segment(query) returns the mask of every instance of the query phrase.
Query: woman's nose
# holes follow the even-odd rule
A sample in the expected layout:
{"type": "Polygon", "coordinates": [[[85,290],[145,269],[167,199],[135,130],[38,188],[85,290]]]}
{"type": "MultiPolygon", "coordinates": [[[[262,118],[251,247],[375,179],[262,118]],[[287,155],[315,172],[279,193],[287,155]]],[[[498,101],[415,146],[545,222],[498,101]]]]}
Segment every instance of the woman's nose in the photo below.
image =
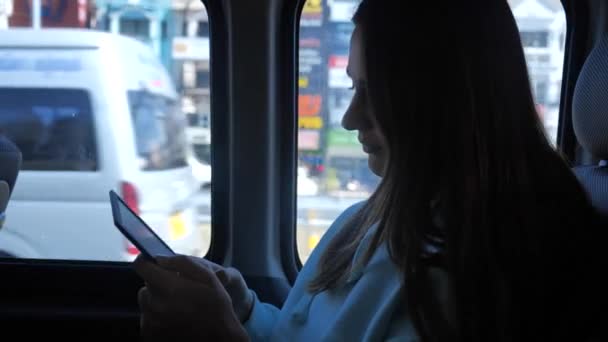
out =
{"type": "Polygon", "coordinates": [[[366,117],[364,112],[351,104],[345,113],[342,119],[342,125],[344,129],[351,131],[356,130],[360,130],[362,131],[371,128],[371,125],[369,121],[366,117]]]}
{"type": "Polygon", "coordinates": [[[342,119],[341,123],[344,129],[351,131],[356,129],[355,121],[354,116],[350,107],[349,107],[345,113],[342,119]]]}

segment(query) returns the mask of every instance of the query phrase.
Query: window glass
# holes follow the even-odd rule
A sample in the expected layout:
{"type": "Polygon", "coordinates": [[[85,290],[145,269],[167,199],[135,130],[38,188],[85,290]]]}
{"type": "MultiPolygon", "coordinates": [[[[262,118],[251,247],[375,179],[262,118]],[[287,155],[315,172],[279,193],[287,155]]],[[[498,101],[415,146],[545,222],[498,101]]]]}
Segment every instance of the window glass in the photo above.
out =
{"type": "Polygon", "coordinates": [[[548,138],[555,144],[556,142],[561,91],[566,25],[565,13],[560,0],[509,0],[510,5],[520,30],[520,35],[527,61],[531,87],[536,103],[538,113],[545,127],[548,138]]]}
{"type": "MultiPolygon", "coordinates": [[[[299,162],[298,175],[297,246],[301,261],[305,262],[326,230],[339,214],[349,206],[368,198],[378,185],[380,179],[368,170],[366,154],[362,150],[355,133],[344,130],[340,123],[354,93],[351,89],[352,82],[346,73],[350,39],[354,27],[351,20],[359,0],[307,0],[301,14],[299,45],[299,92],[298,111],[299,129],[298,138],[299,162]]],[[[510,4],[518,25],[529,69],[531,88],[535,98],[538,111],[550,140],[555,143],[557,129],[566,23],[563,9],[559,0],[511,0],[510,4]]]]}
{"type": "Polygon", "coordinates": [[[297,243],[300,259],[304,262],[334,219],[347,207],[367,198],[376,187],[379,181],[378,177],[372,174],[367,165],[367,158],[362,150],[355,133],[344,130],[341,126],[341,119],[352,98],[354,91],[350,89],[352,83],[346,72],[350,40],[350,36],[354,27],[350,20],[358,1],[343,1],[307,0],[301,16],[299,44],[299,82],[298,119],[299,123],[298,146],[299,154],[297,188],[298,197],[297,236],[297,243]]]}
{"type": "Polygon", "coordinates": [[[209,25],[208,21],[204,20],[199,20],[198,23],[197,36],[202,37],[209,37],[209,25]]]}
{"type": "Polygon", "coordinates": [[[0,133],[18,145],[22,154],[22,170],[57,171],[93,171],[98,168],[97,145],[94,136],[94,130],[91,112],[91,105],[88,93],[84,90],[62,89],[0,88],[0,133]]]}
{"type": "Polygon", "coordinates": [[[160,170],[185,167],[187,163],[187,143],[185,133],[185,121],[175,101],[167,98],[144,91],[130,91],[128,95],[131,112],[134,124],[134,130],[137,149],[143,170],[160,170]]]}
{"type": "Polygon", "coordinates": [[[549,41],[549,31],[524,31],[520,33],[523,47],[542,47],[547,48],[549,41]]]}
{"type": "Polygon", "coordinates": [[[53,1],[41,1],[40,20],[33,20],[30,1],[13,1],[12,12],[0,11],[0,133],[16,144],[22,154],[23,162],[6,211],[6,219],[0,230],[0,257],[117,261],[130,261],[139,253],[114,226],[108,193],[113,190],[178,253],[202,256],[207,253],[211,237],[210,202],[211,164],[209,65],[209,32],[207,11],[201,1],[144,0],[136,1],[112,0],[65,1],[65,6],[55,6],[53,1]]]}
{"type": "Polygon", "coordinates": [[[149,31],[150,25],[148,20],[143,18],[139,19],[134,19],[126,18],[121,20],[120,33],[126,35],[143,39],[147,39],[149,36],[149,31]]]}

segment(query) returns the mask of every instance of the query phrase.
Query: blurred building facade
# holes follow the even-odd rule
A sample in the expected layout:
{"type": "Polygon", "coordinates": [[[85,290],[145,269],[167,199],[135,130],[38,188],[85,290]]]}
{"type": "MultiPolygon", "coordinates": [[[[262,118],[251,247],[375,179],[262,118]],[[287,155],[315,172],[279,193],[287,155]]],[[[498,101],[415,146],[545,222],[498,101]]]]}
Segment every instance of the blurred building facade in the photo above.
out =
{"type": "MultiPolygon", "coordinates": [[[[90,27],[93,12],[92,7],[93,1],[89,0],[40,0],[40,11],[41,27],[45,28],[60,27],[86,28],[90,27]]],[[[32,13],[32,6],[35,2],[31,0],[0,0],[0,29],[4,29],[10,27],[29,27],[33,26],[32,13]]]]}
{"type": "Polygon", "coordinates": [[[538,105],[545,107],[554,107],[558,105],[560,99],[564,50],[566,34],[566,20],[562,4],[559,0],[509,0],[514,16],[517,22],[529,70],[531,85],[538,105]]]}
{"type": "Polygon", "coordinates": [[[174,80],[181,99],[181,106],[188,119],[188,128],[187,133],[198,157],[202,161],[210,163],[210,120],[209,57],[209,29],[207,13],[204,6],[200,0],[97,0],[95,4],[96,12],[96,28],[114,33],[133,37],[150,45],[162,60],[174,80]]]}
{"type": "Polygon", "coordinates": [[[188,118],[189,128],[187,133],[199,160],[206,163],[210,163],[210,142],[211,137],[210,130],[211,121],[210,108],[210,61],[209,22],[206,9],[200,0],[172,0],[172,14],[173,26],[176,30],[171,42],[173,64],[170,70],[174,76],[182,97],[182,107],[188,118]]]}
{"type": "MultiPolygon", "coordinates": [[[[200,158],[208,162],[210,157],[210,73],[209,22],[206,9],[200,0],[41,0],[42,27],[71,27],[96,29],[129,36],[139,39],[152,47],[171,74],[181,96],[181,104],[189,123],[188,135],[200,158]]],[[[307,0],[301,18],[299,49],[299,107],[298,111],[300,161],[320,175],[330,168],[339,173],[344,172],[339,178],[369,178],[371,183],[375,181],[366,166],[366,155],[362,152],[356,135],[341,128],[340,122],[352,96],[351,82],[345,71],[352,28],[351,18],[359,0],[307,0]]],[[[564,41],[566,33],[566,20],[560,0],[508,0],[518,24],[529,69],[531,86],[540,109],[556,107],[560,101],[564,41]]],[[[0,0],[0,27],[31,26],[32,0],[0,0]]]]}

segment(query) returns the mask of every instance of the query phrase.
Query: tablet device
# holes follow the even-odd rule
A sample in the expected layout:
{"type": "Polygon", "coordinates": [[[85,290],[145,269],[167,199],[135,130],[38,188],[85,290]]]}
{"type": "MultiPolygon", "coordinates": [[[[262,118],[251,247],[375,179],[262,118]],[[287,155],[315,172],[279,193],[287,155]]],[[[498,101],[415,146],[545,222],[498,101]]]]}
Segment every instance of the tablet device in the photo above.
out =
{"type": "Polygon", "coordinates": [[[110,190],[110,199],[112,208],[112,212],[115,225],[128,240],[141,252],[143,256],[154,262],[158,256],[168,257],[177,255],[171,249],[144,221],[128,207],[126,203],[120,198],[116,192],[110,190]]]}

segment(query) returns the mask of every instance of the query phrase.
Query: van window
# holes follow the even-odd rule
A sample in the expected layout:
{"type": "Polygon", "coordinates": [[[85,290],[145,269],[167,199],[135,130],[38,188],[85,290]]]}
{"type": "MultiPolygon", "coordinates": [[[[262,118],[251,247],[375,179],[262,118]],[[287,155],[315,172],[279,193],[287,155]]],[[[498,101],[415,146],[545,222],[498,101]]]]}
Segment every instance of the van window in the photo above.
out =
{"type": "Polygon", "coordinates": [[[22,170],[55,171],[93,171],[98,168],[97,147],[95,141],[89,94],[85,90],[69,89],[18,88],[0,88],[0,133],[6,136],[20,148],[23,156],[22,170]]]}
{"type": "Polygon", "coordinates": [[[521,31],[520,34],[523,47],[547,47],[549,40],[549,31],[521,31]]]}
{"type": "MultiPolygon", "coordinates": [[[[299,131],[298,139],[299,165],[297,185],[298,192],[297,245],[300,260],[304,263],[329,226],[341,212],[351,205],[367,199],[378,185],[380,179],[368,170],[366,154],[362,150],[356,134],[342,129],[340,123],[353,95],[352,83],[346,73],[350,39],[354,27],[351,20],[359,0],[307,0],[301,15],[299,45],[298,113],[299,131]]],[[[558,1],[541,0],[535,1],[509,1],[518,24],[528,66],[531,86],[536,102],[538,114],[544,124],[548,138],[555,144],[557,131],[562,72],[564,39],[566,28],[565,14],[558,1]]]]}
{"type": "Polygon", "coordinates": [[[146,91],[130,91],[128,95],[134,127],[137,150],[140,160],[142,170],[153,171],[184,167],[187,165],[187,145],[185,133],[186,119],[175,101],[146,91]]]}
{"type": "Polygon", "coordinates": [[[4,26],[0,31],[0,132],[17,145],[23,156],[22,171],[18,176],[5,214],[6,218],[0,230],[0,258],[117,261],[132,261],[140,252],[114,226],[108,191],[113,190],[178,254],[205,256],[211,244],[211,141],[209,17],[202,1],[131,1],[95,0],[96,5],[65,12],[59,19],[49,17],[49,1],[41,1],[39,29],[32,27],[37,20],[31,20],[32,10],[27,1],[15,1],[12,10],[4,13],[4,26]]]}
{"type": "Polygon", "coordinates": [[[301,262],[305,261],[329,226],[338,215],[349,206],[365,199],[375,190],[380,179],[368,169],[366,155],[362,150],[355,133],[344,130],[341,126],[341,119],[349,104],[354,92],[350,88],[352,83],[346,74],[350,37],[354,27],[350,19],[359,1],[333,1],[307,0],[301,14],[299,43],[298,116],[298,155],[297,204],[297,247],[301,262]]]}

